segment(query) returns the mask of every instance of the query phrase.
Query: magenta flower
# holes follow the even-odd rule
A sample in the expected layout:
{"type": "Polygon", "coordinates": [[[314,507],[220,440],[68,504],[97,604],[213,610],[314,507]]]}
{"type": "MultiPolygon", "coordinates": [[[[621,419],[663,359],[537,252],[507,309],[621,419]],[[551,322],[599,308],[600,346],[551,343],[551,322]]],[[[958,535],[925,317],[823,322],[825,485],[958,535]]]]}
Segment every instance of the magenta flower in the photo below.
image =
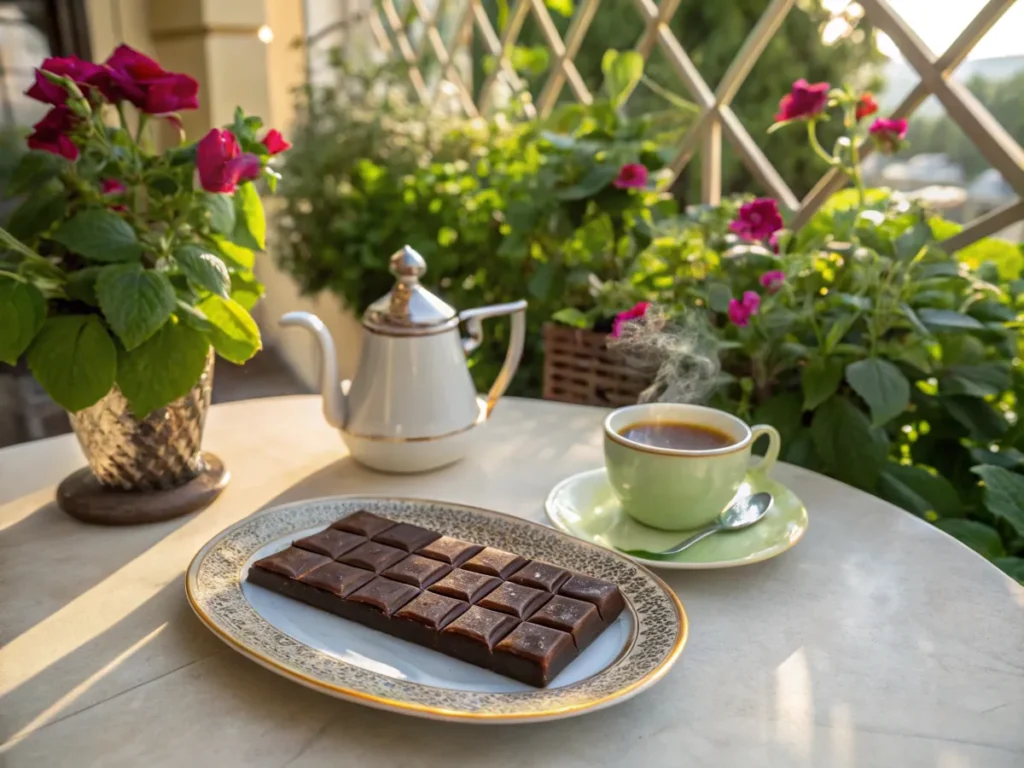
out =
{"type": "Polygon", "coordinates": [[[793,84],[791,92],[781,99],[779,105],[779,110],[775,117],[775,122],[812,118],[824,111],[827,107],[830,84],[826,82],[812,84],[801,78],[793,84]]]}
{"type": "Polygon", "coordinates": [[[748,291],[743,294],[741,299],[731,299],[728,306],[728,317],[733,324],[739,327],[743,327],[748,325],[750,317],[758,312],[760,304],[760,296],[756,293],[752,291],[748,291]]]}
{"type": "Polygon", "coordinates": [[[122,182],[116,179],[106,178],[101,181],[101,188],[103,196],[117,196],[126,192],[126,187],[122,182]]]}
{"type": "Polygon", "coordinates": [[[625,324],[633,320],[639,319],[644,317],[650,306],[650,302],[639,302],[630,309],[617,314],[614,320],[611,336],[616,338],[620,337],[625,324]]]}
{"type": "Polygon", "coordinates": [[[267,151],[270,155],[276,155],[289,149],[292,145],[284,139],[283,135],[276,129],[271,129],[263,139],[261,143],[266,147],[267,151]]]}
{"type": "Polygon", "coordinates": [[[621,167],[620,171],[613,184],[616,188],[623,189],[628,189],[632,188],[637,189],[643,188],[647,185],[649,173],[647,169],[644,165],[637,163],[627,163],[621,167]]]}
{"type": "Polygon", "coordinates": [[[178,111],[198,108],[198,82],[189,75],[165,71],[157,62],[124,44],[117,47],[105,63],[107,74],[106,81],[99,85],[105,96],[112,102],[127,100],[146,114],[161,115],[178,111]]]}
{"type": "Polygon", "coordinates": [[[41,72],[45,71],[57,75],[67,77],[77,85],[83,93],[88,93],[89,88],[99,83],[106,74],[106,70],[102,66],[86,61],[74,56],[68,57],[52,57],[45,59],[35,73],[35,82],[24,94],[30,98],[56,106],[64,105],[67,101],[68,93],[63,87],[49,81],[41,72]]]}
{"type": "Polygon", "coordinates": [[[772,270],[761,275],[759,279],[760,284],[770,293],[774,293],[780,290],[785,280],[785,273],[780,270],[772,270]]]}
{"type": "Polygon", "coordinates": [[[741,206],[737,218],[730,225],[730,230],[748,240],[759,241],[767,239],[775,232],[783,228],[783,221],[776,200],[769,198],[758,198],[741,206]]]}
{"type": "Polygon", "coordinates": [[[250,153],[243,153],[236,138],[230,131],[213,128],[197,143],[196,164],[202,188],[209,192],[232,194],[237,184],[257,178],[261,171],[260,158],[250,153]]]}
{"type": "Polygon", "coordinates": [[[54,106],[40,121],[33,126],[33,133],[27,137],[27,144],[30,149],[46,151],[59,155],[71,161],[77,160],[79,153],[79,149],[68,136],[77,123],[77,119],[66,106],[54,106]]]}
{"type": "Polygon", "coordinates": [[[906,119],[896,119],[878,118],[870,126],[869,131],[879,148],[884,152],[891,154],[899,150],[907,132],[908,124],[906,119]]]}

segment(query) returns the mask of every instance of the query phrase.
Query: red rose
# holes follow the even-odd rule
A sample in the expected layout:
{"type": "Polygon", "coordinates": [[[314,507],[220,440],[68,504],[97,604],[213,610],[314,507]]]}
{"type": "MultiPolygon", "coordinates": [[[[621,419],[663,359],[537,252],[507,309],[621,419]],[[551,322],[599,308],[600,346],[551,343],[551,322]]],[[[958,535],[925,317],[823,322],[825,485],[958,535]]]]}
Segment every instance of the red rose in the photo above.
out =
{"type": "Polygon", "coordinates": [[[645,187],[648,181],[649,174],[647,169],[644,165],[637,163],[628,163],[622,166],[617,177],[613,182],[613,186],[620,189],[627,189],[632,188],[641,189],[645,187]]]}
{"type": "Polygon", "coordinates": [[[869,131],[876,143],[883,152],[891,154],[900,149],[908,129],[908,123],[906,119],[894,119],[878,118],[870,126],[869,131]]]}
{"type": "Polygon", "coordinates": [[[53,57],[45,59],[35,73],[35,82],[24,94],[30,98],[56,106],[65,105],[68,95],[67,91],[61,86],[51,82],[43,75],[43,71],[56,75],[67,77],[77,84],[84,93],[92,86],[99,84],[106,74],[102,66],[72,56],[70,57],[53,57]]]}
{"type": "Polygon", "coordinates": [[[879,106],[870,92],[866,92],[859,99],[856,106],[855,116],[858,121],[877,112],[879,108],[879,106]]]}
{"type": "Polygon", "coordinates": [[[68,135],[73,128],[77,120],[68,108],[63,106],[55,106],[35,125],[33,133],[27,137],[28,148],[54,153],[72,161],[76,160],[79,155],[78,147],[72,142],[68,135]]]}
{"type": "Polygon", "coordinates": [[[184,74],[167,72],[158,63],[126,45],[119,45],[105,63],[108,70],[107,81],[100,86],[105,96],[112,102],[127,100],[146,114],[164,114],[198,107],[198,83],[191,77],[184,74]]]}
{"type": "Polygon", "coordinates": [[[280,132],[275,129],[271,129],[262,140],[262,142],[270,155],[276,155],[289,149],[292,145],[286,141],[280,132]]]}
{"type": "Polygon", "coordinates": [[[830,84],[825,82],[811,84],[802,78],[793,84],[791,93],[786,95],[780,100],[778,113],[775,117],[775,122],[811,118],[824,111],[827,107],[830,84]]]}
{"type": "Polygon", "coordinates": [[[237,140],[230,131],[214,128],[197,143],[196,163],[201,185],[207,192],[224,193],[232,193],[239,182],[251,180],[258,177],[262,168],[260,158],[250,153],[242,153],[237,140]]]}
{"type": "Polygon", "coordinates": [[[741,206],[736,219],[730,223],[730,230],[748,240],[757,241],[765,240],[777,231],[783,228],[784,224],[776,201],[771,198],[758,198],[741,206]]]}

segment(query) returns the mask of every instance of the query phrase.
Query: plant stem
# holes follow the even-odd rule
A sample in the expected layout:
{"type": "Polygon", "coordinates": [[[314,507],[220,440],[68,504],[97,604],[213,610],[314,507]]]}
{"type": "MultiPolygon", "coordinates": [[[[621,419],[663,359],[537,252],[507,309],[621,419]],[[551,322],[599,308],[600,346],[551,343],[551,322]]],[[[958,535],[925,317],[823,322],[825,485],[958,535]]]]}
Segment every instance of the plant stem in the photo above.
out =
{"type": "MultiPolygon", "coordinates": [[[[134,140],[136,146],[141,148],[141,144],[142,136],[148,120],[148,115],[141,112],[139,114],[139,120],[136,133],[134,140]]],[[[117,108],[121,109],[120,103],[117,108]]]]}
{"type": "Polygon", "coordinates": [[[116,109],[118,114],[121,127],[125,132],[126,134],[130,135],[130,131],[122,102],[116,102],[116,109]]]}
{"type": "Polygon", "coordinates": [[[838,160],[823,149],[816,134],[816,120],[808,120],[807,125],[808,138],[811,147],[818,156],[831,166],[838,165],[838,160]]]}

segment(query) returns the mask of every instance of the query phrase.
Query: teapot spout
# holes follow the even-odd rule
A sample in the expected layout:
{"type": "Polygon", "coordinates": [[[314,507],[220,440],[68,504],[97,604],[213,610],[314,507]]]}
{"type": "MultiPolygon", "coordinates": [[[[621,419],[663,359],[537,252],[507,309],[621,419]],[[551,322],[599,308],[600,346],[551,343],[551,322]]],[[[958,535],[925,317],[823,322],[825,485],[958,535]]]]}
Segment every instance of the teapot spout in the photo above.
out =
{"type": "Polygon", "coordinates": [[[343,429],[347,415],[346,400],[339,377],[335,345],[329,330],[316,315],[305,312],[290,312],[281,317],[279,324],[283,326],[301,326],[313,333],[318,343],[321,356],[321,392],[323,404],[323,413],[328,423],[335,428],[343,429]]]}

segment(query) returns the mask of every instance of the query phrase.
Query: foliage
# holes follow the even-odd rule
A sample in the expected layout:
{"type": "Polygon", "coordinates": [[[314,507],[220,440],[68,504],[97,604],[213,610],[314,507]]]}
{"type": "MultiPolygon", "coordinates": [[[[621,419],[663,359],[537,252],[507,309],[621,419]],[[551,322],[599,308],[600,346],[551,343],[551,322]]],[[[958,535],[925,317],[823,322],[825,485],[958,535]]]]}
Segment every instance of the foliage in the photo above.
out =
{"type": "MultiPolygon", "coordinates": [[[[610,52],[605,58],[608,84],[602,97],[589,107],[567,106],[546,122],[525,119],[513,109],[488,120],[469,120],[412,105],[401,88],[401,73],[389,68],[364,77],[349,73],[336,87],[309,87],[281,188],[287,202],[278,257],[306,291],[332,290],[358,311],[389,290],[394,280],[386,273],[389,255],[407,243],[421,252],[429,264],[428,282],[439,287],[447,301],[461,308],[527,298],[530,303],[529,349],[513,386],[518,393],[539,392],[540,324],[558,309],[565,295],[589,302],[591,274],[608,281],[622,276],[623,265],[642,248],[653,212],[662,206],[675,207],[657,186],[668,155],[663,151],[686,125],[689,112],[678,110],[627,118],[618,107],[640,78],[642,67],[637,54],[610,52]],[[638,164],[650,179],[644,188],[622,188],[617,179],[623,166],[638,164]]],[[[508,327],[498,325],[472,361],[477,384],[486,390],[501,364],[508,327]]],[[[612,314],[619,301],[609,296],[607,307],[612,314]]]]}
{"type": "Polygon", "coordinates": [[[6,193],[19,202],[0,234],[0,362],[14,364],[22,355],[42,387],[63,407],[74,412],[94,404],[117,384],[139,418],[185,394],[200,378],[211,344],[219,354],[234,362],[244,362],[260,348],[260,334],[248,311],[263,289],[253,276],[254,250],[263,248],[263,210],[252,182],[259,175],[277,176],[266,164],[273,151],[255,137],[261,120],[237,112],[223,155],[203,157],[203,147],[184,143],[159,155],[145,147],[145,127],[151,111],[176,122],[164,112],[171,103],[195,108],[194,80],[162,71],[157,64],[122,46],[103,67],[74,59],[47,59],[30,94],[54,106],[28,139],[35,149],[24,154],[10,173],[6,193]],[[210,171],[221,173],[219,194],[205,189],[210,171]],[[126,101],[139,107],[135,131],[130,130],[126,101]],[[118,125],[109,125],[104,112],[117,110],[118,125]]]}

